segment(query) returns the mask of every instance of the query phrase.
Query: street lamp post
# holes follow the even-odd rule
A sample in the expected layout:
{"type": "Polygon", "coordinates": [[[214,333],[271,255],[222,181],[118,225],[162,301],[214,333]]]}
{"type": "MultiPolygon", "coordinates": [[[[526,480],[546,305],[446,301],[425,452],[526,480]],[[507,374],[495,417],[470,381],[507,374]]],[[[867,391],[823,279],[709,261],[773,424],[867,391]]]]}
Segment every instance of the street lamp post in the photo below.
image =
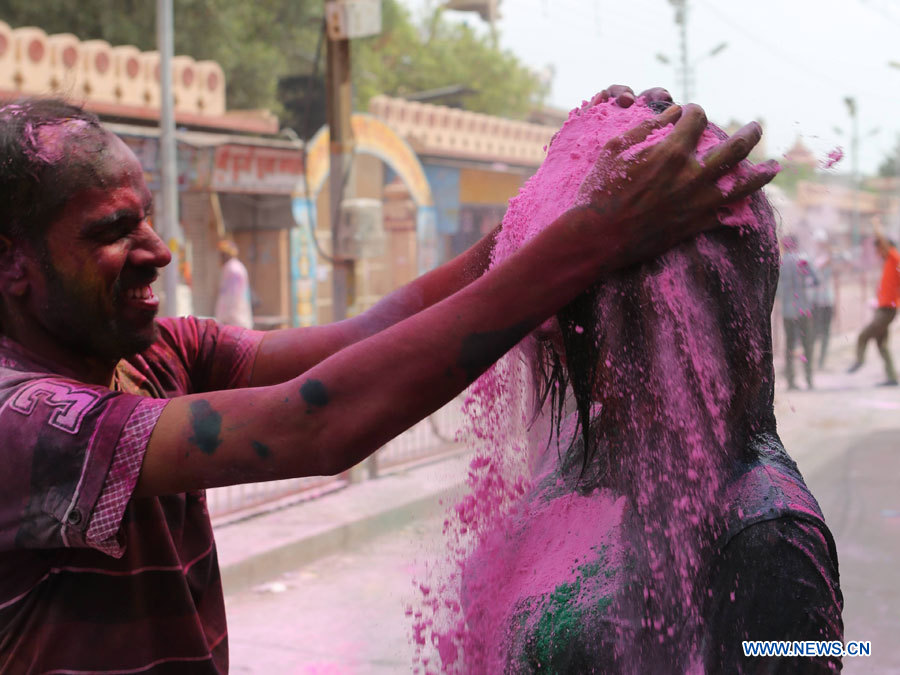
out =
{"type": "Polygon", "coordinates": [[[855,98],[850,96],[845,96],[844,101],[851,119],[851,165],[853,196],[853,210],[851,218],[851,243],[855,249],[859,244],[859,181],[859,143],[858,112],[855,98]]]}
{"type": "MultiPolygon", "coordinates": [[[[160,192],[161,198],[157,225],[160,235],[175,256],[179,256],[178,247],[178,209],[176,147],[172,85],[173,19],[172,0],[157,0],[157,36],[160,59],[160,192]]],[[[174,261],[163,269],[163,316],[177,316],[178,260],[174,261]]]]}
{"type": "MultiPolygon", "coordinates": [[[[850,138],[851,152],[851,182],[854,193],[853,202],[853,209],[851,221],[851,242],[854,247],[858,246],[861,238],[860,225],[859,193],[862,185],[861,175],[859,165],[860,160],[859,156],[862,139],[872,137],[881,130],[877,127],[871,129],[862,136],[859,131],[859,118],[856,98],[851,96],[845,96],[843,100],[851,120],[850,138]]],[[[842,133],[841,129],[836,126],[835,131],[842,133]]]]}
{"type": "MultiPolygon", "coordinates": [[[[900,61],[890,60],[887,65],[892,68],[900,70],[900,61]]],[[[897,181],[898,190],[900,190],[900,173],[898,172],[897,181]]],[[[897,228],[897,233],[900,234],[900,223],[898,223],[897,228]]],[[[898,215],[900,215],[900,209],[898,209],[898,215]]],[[[900,164],[900,161],[897,163],[900,164]]]]}
{"type": "MultiPolygon", "coordinates": [[[[851,235],[851,246],[855,254],[859,254],[860,268],[860,286],[863,304],[868,296],[868,289],[866,267],[861,263],[864,258],[860,249],[861,234],[860,229],[860,192],[862,183],[859,166],[859,151],[861,138],[859,130],[859,118],[856,98],[852,96],[845,96],[843,100],[851,120],[850,140],[851,150],[851,180],[852,192],[851,235]]],[[[866,133],[865,137],[870,137],[879,132],[879,128],[873,128],[866,133]]],[[[840,128],[834,129],[840,133],[840,128]]]]}
{"type": "MultiPolygon", "coordinates": [[[[697,65],[703,61],[716,56],[728,47],[728,42],[721,42],[697,59],[690,63],[685,60],[686,51],[682,50],[682,64],[681,66],[683,102],[689,102],[692,94],[691,87],[694,78],[693,75],[697,65]]],[[[668,56],[662,53],[657,53],[655,56],[658,61],[667,65],[671,65],[672,61],[668,56]]]]}
{"type": "Polygon", "coordinates": [[[675,8],[675,22],[679,26],[680,44],[680,50],[683,98],[684,102],[690,101],[690,72],[688,60],[687,29],[687,21],[688,5],[687,0],[670,0],[670,2],[675,8]]]}

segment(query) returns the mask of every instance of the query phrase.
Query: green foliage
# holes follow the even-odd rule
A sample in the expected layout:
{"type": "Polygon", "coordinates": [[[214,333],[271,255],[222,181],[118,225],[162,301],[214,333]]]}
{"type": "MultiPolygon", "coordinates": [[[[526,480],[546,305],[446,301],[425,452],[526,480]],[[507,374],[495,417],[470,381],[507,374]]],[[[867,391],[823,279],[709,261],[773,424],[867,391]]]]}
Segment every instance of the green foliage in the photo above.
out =
{"type": "Polygon", "coordinates": [[[455,85],[463,85],[477,92],[465,98],[465,109],[509,117],[522,117],[546,100],[549,86],[509,52],[498,48],[495,34],[477,31],[467,24],[448,21],[439,9],[425,19],[420,27],[413,23],[408,12],[394,0],[383,0],[383,31],[381,35],[357,41],[353,44],[354,82],[358,108],[365,109],[370,98],[379,93],[397,96],[455,85]]]}
{"type": "Polygon", "coordinates": [[[50,34],[61,33],[72,33],[82,40],[103,39],[115,44],[133,44],[144,50],[155,48],[155,3],[144,0],[59,0],[53,3],[43,3],[32,0],[0,0],[0,18],[14,27],[36,26],[50,34]]]}
{"type": "MultiPolygon", "coordinates": [[[[278,77],[299,68],[306,69],[313,52],[321,14],[321,2],[290,0],[173,0],[175,54],[187,54],[198,60],[211,59],[219,62],[226,74],[228,106],[232,109],[251,108],[268,108],[280,113],[276,93],[278,77]]],[[[80,40],[103,39],[114,45],[132,44],[143,50],[156,50],[156,3],[149,0],[58,0],[53,3],[40,3],[33,0],[0,0],[0,18],[14,27],[35,25],[49,33],[74,33],[80,40]]]]}
{"type": "MultiPolygon", "coordinates": [[[[511,117],[523,116],[547,96],[547,85],[509,53],[496,48],[495,36],[446,19],[438,9],[419,27],[397,0],[383,0],[383,34],[353,42],[354,83],[357,109],[365,110],[369,99],[381,92],[396,96],[452,85],[464,85],[478,91],[466,99],[466,109],[511,117]]],[[[229,109],[266,108],[283,115],[276,91],[279,78],[307,73],[311,71],[323,10],[323,0],[174,0],[174,53],[218,61],[225,71],[229,109]]],[[[55,0],[50,4],[31,0],[0,0],[0,18],[14,27],[36,25],[50,34],[68,32],[82,40],[103,39],[114,45],[132,44],[143,50],[156,49],[156,3],[149,0],[55,0]]],[[[324,72],[324,55],[320,62],[320,74],[324,72]]]]}

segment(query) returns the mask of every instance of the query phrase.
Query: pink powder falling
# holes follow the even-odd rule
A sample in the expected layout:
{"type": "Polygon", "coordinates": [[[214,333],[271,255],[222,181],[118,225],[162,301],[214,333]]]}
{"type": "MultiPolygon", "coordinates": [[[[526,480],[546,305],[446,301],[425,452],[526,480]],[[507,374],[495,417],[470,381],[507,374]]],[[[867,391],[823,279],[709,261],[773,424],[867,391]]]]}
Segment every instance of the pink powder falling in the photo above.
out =
{"type": "Polygon", "coordinates": [[[839,146],[831,150],[827,155],[827,159],[822,162],[822,168],[826,170],[831,169],[834,165],[842,160],[844,156],[844,150],[839,146]]]}
{"type": "MultiPolygon", "coordinates": [[[[410,609],[419,657],[416,672],[503,672],[505,660],[505,636],[516,600],[546,593],[572,577],[578,560],[586,560],[600,533],[617,531],[622,511],[622,498],[598,493],[585,497],[571,494],[542,505],[522,498],[548,472],[547,458],[555,459],[555,447],[542,456],[550,432],[545,423],[532,426],[533,378],[527,368],[530,346],[527,340],[470,387],[465,404],[467,422],[459,437],[475,451],[467,479],[470,492],[451,509],[443,526],[448,545],[447,564],[431,566],[416,609],[410,609]]],[[[728,430],[721,418],[735,385],[722,370],[723,357],[717,329],[700,299],[688,291],[691,268],[685,256],[671,255],[672,261],[653,281],[654,295],[666,329],[657,347],[659,363],[679,364],[665,385],[668,405],[660,424],[677,430],[687,452],[672,467],[675,477],[659,471],[668,459],[664,448],[648,455],[643,469],[654,474],[633,498],[639,510],[651,517],[664,510],[666,529],[662,536],[648,531],[648,559],[654,583],[644,589],[649,597],[661,591],[671,597],[664,602],[688,604],[687,613],[698,614],[699,607],[690,607],[695,577],[700,564],[697,548],[678,544],[709,524],[710,503],[721,488],[721,460],[707,452],[710,435],[716,447],[728,442],[728,430]],[[694,383],[677,379],[680,372],[691,372],[705,394],[700,402],[685,395],[694,383]],[[704,429],[695,420],[709,421],[704,429]]],[[[654,112],[638,103],[625,110],[611,102],[575,110],[552,141],[546,160],[510,203],[493,251],[492,266],[506,259],[569,208],[584,202],[588,190],[603,190],[605,177],[592,170],[607,140],[654,116],[654,112]]],[[[721,224],[745,227],[758,224],[747,199],[722,209],[721,224]]],[[[697,244],[727,279],[731,262],[718,244],[702,241],[697,244]]],[[[672,133],[672,124],[657,130],[626,154],[630,158],[672,133]]],[[[662,637],[675,634],[667,614],[647,618],[662,637]]],[[[708,129],[699,141],[698,158],[722,141],[708,129]]],[[[724,194],[733,187],[735,176],[724,176],[717,184],[724,194]]],[[[607,359],[608,376],[614,380],[621,365],[607,359]]],[[[757,169],[744,162],[736,172],[744,177],[757,169]]],[[[752,358],[762,359],[762,344],[752,358]]],[[[760,258],[778,254],[760,250],[760,258]]]]}

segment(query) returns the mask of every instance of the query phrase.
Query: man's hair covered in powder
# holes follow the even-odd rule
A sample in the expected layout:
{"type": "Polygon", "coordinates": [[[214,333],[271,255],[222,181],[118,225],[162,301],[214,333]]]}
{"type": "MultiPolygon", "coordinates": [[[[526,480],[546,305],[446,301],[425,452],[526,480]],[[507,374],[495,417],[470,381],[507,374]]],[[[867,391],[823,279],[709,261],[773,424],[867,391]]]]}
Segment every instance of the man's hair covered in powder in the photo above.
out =
{"type": "Polygon", "coordinates": [[[81,152],[73,157],[70,152],[74,140],[83,141],[89,138],[102,139],[106,133],[95,115],[60,99],[27,98],[3,104],[0,108],[0,234],[12,238],[26,237],[37,242],[49,224],[70,196],[82,172],[90,163],[90,154],[102,151],[102,143],[93,143],[82,149],[90,153],[86,158],[81,152]]]}

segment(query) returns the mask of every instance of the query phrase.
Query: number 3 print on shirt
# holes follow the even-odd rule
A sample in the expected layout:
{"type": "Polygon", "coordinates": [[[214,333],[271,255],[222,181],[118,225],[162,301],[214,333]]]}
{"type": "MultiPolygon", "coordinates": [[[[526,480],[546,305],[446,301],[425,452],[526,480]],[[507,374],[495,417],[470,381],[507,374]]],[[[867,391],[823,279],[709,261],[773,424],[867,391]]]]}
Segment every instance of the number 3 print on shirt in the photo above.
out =
{"type": "Polygon", "coordinates": [[[100,393],[94,390],[72,387],[62,383],[43,380],[23,387],[8,401],[8,406],[13,410],[29,417],[34,411],[39,401],[54,409],[48,420],[49,425],[62,431],[74,435],[78,433],[85,414],[100,397],[100,393]]]}

